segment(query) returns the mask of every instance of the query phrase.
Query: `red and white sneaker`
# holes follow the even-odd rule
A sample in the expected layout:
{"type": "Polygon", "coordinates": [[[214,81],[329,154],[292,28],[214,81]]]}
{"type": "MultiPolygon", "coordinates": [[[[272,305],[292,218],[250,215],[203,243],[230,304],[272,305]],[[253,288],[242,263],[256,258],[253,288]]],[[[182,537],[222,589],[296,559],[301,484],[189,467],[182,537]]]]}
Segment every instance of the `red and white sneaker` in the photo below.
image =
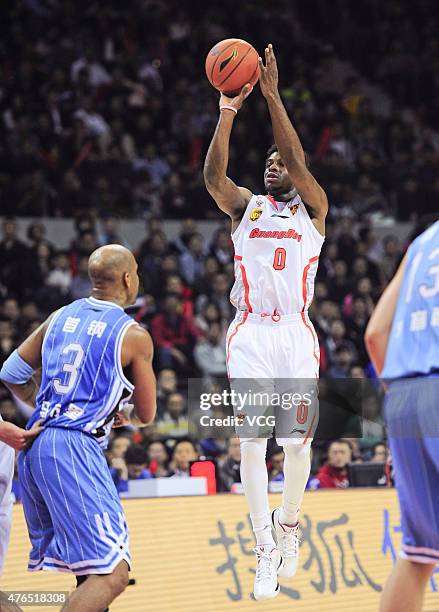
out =
{"type": "Polygon", "coordinates": [[[256,546],[254,549],[256,556],[257,563],[253,594],[257,601],[271,599],[277,596],[280,590],[280,586],[278,582],[278,569],[282,564],[282,559],[277,548],[268,551],[262,546],[256,546]]]}
{"type": "Polygon", "coordinates": [[[276,540],[279,551],[283,561],[278,570],[278,576],[286,578],[290,578],[295,575],[298,567],[299,553],[299,523],[291,527],[284,525],[279,522],[279,516],[280,508],[276,508],[272,513],[272,525],[276,536],[276,540]]]}

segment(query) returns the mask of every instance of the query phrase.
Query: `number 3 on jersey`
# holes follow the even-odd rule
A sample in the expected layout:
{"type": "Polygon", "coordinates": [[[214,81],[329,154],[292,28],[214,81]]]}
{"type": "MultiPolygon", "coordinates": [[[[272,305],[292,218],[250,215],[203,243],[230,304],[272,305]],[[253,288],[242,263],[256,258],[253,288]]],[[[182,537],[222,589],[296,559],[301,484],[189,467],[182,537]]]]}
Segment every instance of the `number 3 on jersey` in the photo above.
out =
{"type": "Polygon", "coordinates": [[[282,247],[276,248],[274,255],[273,266],[274,270],[282,270],[285,268],[286,262],[286,249],[282,247]]]}
{"type": "Polygon", "coordinates": [[[53,379],[53,387],[58,394],[67,394],[72,390],[76,382],[78,375],[78,371],[84,357],[84,351],[81,345],[77,343],[68,344],[63,350],[61,354],[66,355],[70,353],[74,353],[74,359],[72,363],[64,363],[62,370],[63,372],[67,372],[69,376],[65,384],[62,383],[60,379],[53,379]]]}

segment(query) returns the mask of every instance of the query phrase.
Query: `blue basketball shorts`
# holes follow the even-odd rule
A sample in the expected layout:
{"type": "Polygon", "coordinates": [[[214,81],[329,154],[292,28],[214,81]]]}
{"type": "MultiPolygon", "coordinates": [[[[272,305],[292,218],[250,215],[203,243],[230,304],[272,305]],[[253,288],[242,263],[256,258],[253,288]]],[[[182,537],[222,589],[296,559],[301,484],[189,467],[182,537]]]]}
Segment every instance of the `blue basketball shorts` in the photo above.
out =
{"type": "Polygon", "coordinates": [[[70,572],[78,575],[111,573],[122,559],[131,565],[127,524],[122,507],[102,450],[92,436],[76,430],[48,427],[37,438],[30,449],[19,454],[18,465],[24,512],[32,547],[28,564],[28,571],[44,570],[70,572]]]}
{"type": "Polygon", "coordinates": [[[439,377],[419,377],[396,381],[391,384],[386,395],[385,406],[386,423],[395,475],[395,482],[399,499],[401,514],[402,541],[400,557],[422,563],[439,563],[439,377]]]}

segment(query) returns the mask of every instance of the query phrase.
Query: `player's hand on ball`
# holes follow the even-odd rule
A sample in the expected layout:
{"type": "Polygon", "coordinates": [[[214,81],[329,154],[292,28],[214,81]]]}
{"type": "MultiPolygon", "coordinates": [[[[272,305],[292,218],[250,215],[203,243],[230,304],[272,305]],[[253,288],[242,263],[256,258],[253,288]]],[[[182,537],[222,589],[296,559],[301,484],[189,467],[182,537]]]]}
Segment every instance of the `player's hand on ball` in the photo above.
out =
{"type": "Polygon", "coordinates": [[[220,100],[219,104],[220,110],[224,107],[233,107],[236,111],[240,110],[245,99],[249,96],[253,89],[253,87],[251,84],[247,83],[241,90],[238,96],[233,97],[229,97],[222,93],[221,92],[220,100]]]}
{"type": "Polygon", "coordinates": [[[260,72],[261,72],[259,80],[261,91],[265,98],[277,94],[278,88],[278,71],[277,64],[272,45],[270,43],[265,50],[265,67],[261,56],[259,59],[260,72]]]}

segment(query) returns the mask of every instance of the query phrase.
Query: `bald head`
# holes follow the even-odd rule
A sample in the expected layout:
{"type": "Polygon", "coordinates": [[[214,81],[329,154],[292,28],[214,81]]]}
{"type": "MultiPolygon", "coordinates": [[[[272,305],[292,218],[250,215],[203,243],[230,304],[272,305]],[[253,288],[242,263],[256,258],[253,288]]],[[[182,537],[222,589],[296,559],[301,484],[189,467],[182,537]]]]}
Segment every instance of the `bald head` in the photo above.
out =
{"type": "Polygon", "coordinates": [[[134,302],[137,295],[138,287],[137,264],[133,254],[126,248],[117,244],[106,245],[95,250],[90,256],[88,264],[88,272],[93,285],[93,294],[96,298],[113,300],[126,306],[134,302]]]}

